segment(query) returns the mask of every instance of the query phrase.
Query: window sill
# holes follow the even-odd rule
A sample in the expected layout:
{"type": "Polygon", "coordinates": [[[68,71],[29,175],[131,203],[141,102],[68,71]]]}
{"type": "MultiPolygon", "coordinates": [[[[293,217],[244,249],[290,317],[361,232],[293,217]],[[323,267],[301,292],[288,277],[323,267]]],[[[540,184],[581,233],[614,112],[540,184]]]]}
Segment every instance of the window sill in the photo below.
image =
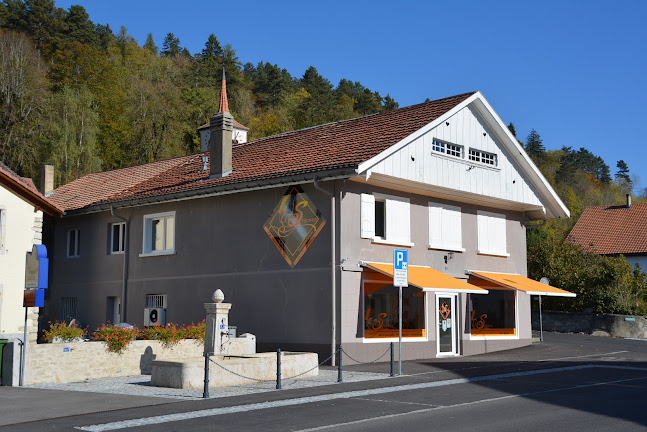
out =
{"type": "Polygon", "coordinates": [[[80,257],[80,255],[74,255],[72,256],[68,256],[65,258],[71,259],[75,259],[80,257]]]}
{"type": "Polygon", "coordinates": [[[407,242],[401,242],[391,241],[380,238],[373,238],[371,243],[378,244],[391,245],[396,246],[409,247],[413,247],[414,245],[413,243],[407,242]]]}
{"type": "Polygon", "coordinates": [[[465,252],[466,250],[465,248],[461,248],[447,247],[440,245],[427,245],[427,249],[432,249],[444,251],[461,252],[465,252]]]}
{"type": "Polygon", "coordinates": [[[479,249],[477,252],[478,255],[483,255],[499,257],[510,257],[510,254],[505,252],[482,251],[481,251],[479,249]]]}
{"type": "Polygon", "coordinates": [[[122,251],[120,252],[110,252],[109,255],[122,255],[125,253],[122,251]]]}
{"type": "Polygon", "coordinates": [[[173,250],[169,250],[167,251],[151,252],[139,254],[139,257],[147,257],[158,256],[175,255],[177,251],[173,250]]]}
{"type": "MultiPolygon", "coordinates": [[[[363,338],[363,343],[383,343],[398,342],[398,338],[392,338],[363,338]]],[[[403,337],[402,340],[403,343],[410,342],[426,342],[429,340],[425,337],[403,337]]]]}
{"type": "Polygon", "coordinates": [[[470,335],[470,340],[474,341],[489,340],[518,340],[520,336],[516,335],[501,335],[479,336],[474,336],[470,335]]]}

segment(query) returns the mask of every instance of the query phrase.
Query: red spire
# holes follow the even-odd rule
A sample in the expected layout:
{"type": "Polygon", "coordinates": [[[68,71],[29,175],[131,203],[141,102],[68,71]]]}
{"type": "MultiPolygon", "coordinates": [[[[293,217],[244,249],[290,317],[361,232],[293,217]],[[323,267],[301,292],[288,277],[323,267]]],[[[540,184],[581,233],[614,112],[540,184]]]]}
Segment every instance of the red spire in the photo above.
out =
{"type": "Polygon", "coordinates": [[[226,90],[226,82],[224,64],[223,66],[222,81],[221,88],[220,103],[219,112],[229,112],[228,101],[226,90]]]}

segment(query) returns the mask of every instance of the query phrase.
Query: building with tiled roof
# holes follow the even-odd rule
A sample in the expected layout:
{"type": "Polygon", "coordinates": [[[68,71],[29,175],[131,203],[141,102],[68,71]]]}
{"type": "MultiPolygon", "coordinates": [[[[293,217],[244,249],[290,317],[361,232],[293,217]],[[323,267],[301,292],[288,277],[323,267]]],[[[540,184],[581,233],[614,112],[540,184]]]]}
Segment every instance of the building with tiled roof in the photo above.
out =
{"type": "Polygon", "coordinates": [[[586,250],[602,255],[623,255],[631,265],[639,264],[643,269],[647,268],[647,203],[632,203],[629,195],[626,205],[587,207],[569,234],[568,239],[571,243],[582,246],[586,250]]]}
{"type": "Polygon", "coordinates": [[[525,222],[570,217],[567,209],[480,92],[471,92],[416,105],[236,144],[232,143],[233,117],[223,108],[210,119],[208,149],[198,154],[87,175],[55,190],[50,199],[66,211],[53,233],[54,256],[50,319],[61,313],[93,328],[106,321],[149,325],[154,310],[159,322],[187,323],[203,319],[203,304],[218,287],[233,305],[229,320],[239,331],[256,334],[259,347],[317,351],[326,358],[340,342],[353,358],[367,360],[395,339],[398,327],[393,311],[398,297],[393,285],[393,249],[408,250],[409,286],[404,291],[404,358],[419,358],[470,354],[530,344],[530,294],[571,295],[551,286],[537,292],[537,285],[526,279],[525,222]]]}
{"type": "Polygon", "coordinates": [[[62,213],[61,209],[51,202],[38,190],[31,179],[20,176],[7,167],[4,163],[0,162],[0,320],[0,339],[22,336],[19,332],[24,323],[23,295],[25,288],[25,278],[26,254],[32,251],[34,245],[41,245],[42,237],[43,214],[53,217],[60,217],[62,213]]]}

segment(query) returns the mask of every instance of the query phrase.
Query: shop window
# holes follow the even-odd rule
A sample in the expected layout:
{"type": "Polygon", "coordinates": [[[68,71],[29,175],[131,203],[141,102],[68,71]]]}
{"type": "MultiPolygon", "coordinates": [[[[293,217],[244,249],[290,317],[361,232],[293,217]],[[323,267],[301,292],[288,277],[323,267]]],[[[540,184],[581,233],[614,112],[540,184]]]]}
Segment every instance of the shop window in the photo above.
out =
{"type": "Polygon", "coordinates": [[[143,250],[142,256],[151,255],[175,254],[174,244],[175,232],[175,212],[168,213],[164,213],[148,215],[144,216],[144,227],[143,250]]]}
{"type": "Polygon", "coordinates": [[[410,239],[410,206],[409,199],[405,198],[374,194],[361,194],[361,238],[369,238],[378,243],[384,243],[407,246],[412,246],[410,239]]]}
{"type": "Polygon", "coordinates": [[[119,254],[124,253],[125,247],[125,229],[126,225],[125,222],[120,222],[111,224],[110,234],[111,236],[111,254],[119,254]]]}
{"type": "Polygon", "coordinates": [[[501,256],[510,256],[507,252],[506,237],[506,218],[504,214],[495,213],[483,211],[477,211],[477,218],[478,240],[478,253],[481,254],[501,256]]]}
{"type": "Polygon", "coordinates": [[[464,251],[462,244],[462,216],[460,207],[443,204],[433,203],[429,202],[429,248],[456,251],[464,251]]]}
{"type": "Polygon", "coordinates": [[[512,336],[516,335],[516,313],[515,290],[501,290],[489,288],[489,293],[485,295],[470,295],[470,309],[471,331],[471,336],[512,336]]]}
{"type": "MultiPolygon", "coordinates": [[[[399,331],[399,307],[398,303],[399,289],[391,284],[386,284],[382,282],[367,282],[363,283],[364,291],[364,338],[397,338],[399,331]]],[[[402,325],[402,337],[425,337],[425,297],[424,292],[416,288],[403,288],[402,325]]]]}
{"type": "Polygon", "coordinates": [[[71,229],[67,231],[67,257],[69,258],[80,257],[80,229],[71,229]]]}

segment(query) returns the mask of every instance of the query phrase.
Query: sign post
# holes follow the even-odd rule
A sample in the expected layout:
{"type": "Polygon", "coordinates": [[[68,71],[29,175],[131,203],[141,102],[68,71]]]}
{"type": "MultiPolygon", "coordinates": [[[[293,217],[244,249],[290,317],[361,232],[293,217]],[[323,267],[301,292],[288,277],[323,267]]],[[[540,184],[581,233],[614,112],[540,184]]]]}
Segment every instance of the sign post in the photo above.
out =
{"type": "Polygon", "coordinates": [[[19,386],[23,386],[23,381],[25,366],[25,360],[28,338],[27,332],[28,326],[28,307],[44,307],[44,290],[48,288],[48,267],[49,261],[47,257],[47,250],[45,245],[33,245],[32,251],[26,253],[25,276],[25,289],[23,299],[23,306],[25,309],[25,316],[23,340],[23,348],[21,351],[19,386]]]}
{"type": "Polygon", "coordinates": [[[399,287],[399,338],[398,342],[399,350],[399,375],[402,375],[402,287],[408,287],[408,251],[395,249],[394,252],[394,263],[393,284],[395,287],[399,287]]]}

